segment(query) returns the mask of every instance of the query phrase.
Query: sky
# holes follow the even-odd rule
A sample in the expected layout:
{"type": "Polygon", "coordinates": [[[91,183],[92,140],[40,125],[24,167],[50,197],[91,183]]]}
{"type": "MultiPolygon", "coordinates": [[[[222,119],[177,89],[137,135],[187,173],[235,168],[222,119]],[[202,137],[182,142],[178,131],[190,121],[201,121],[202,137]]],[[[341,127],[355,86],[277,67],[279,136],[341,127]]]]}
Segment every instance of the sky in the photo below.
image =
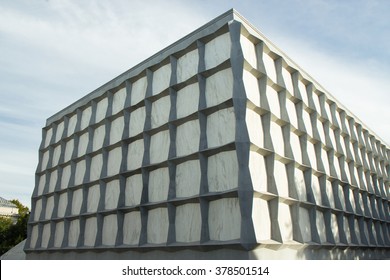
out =
{"type": "Polygon", "coordinates": [[[35,183],[35,172],[38,161],[38,151],[44,126],[47,118],[189,33],[228,10],[234,8],[343,104],[384,141],[390,144],[390,6],[390,0],[281,0],[277,1],[265,0],[234,1],[210,0],[159,1],[117,0],[105,1],[79,0],[0,0],[0,196],[9,199],[18,199],[30,208],[30,202],[35,183]]]}

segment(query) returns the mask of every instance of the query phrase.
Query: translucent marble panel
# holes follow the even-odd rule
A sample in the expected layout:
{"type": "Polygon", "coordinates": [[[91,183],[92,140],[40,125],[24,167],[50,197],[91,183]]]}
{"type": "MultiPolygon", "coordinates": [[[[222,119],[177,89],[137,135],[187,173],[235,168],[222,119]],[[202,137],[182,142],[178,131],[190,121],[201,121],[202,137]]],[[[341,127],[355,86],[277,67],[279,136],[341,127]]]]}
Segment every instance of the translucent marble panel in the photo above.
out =
{"type": "Polygon", "coordinates": [[[72,166],[68,165],[64,167],[63,166],[62,172],[61,185],[61,189],[63,189],[68,188],[71,175],[71,167],[72,166]]]}
{"type": "Polygon", "coordinates": [[[304,176],[304,172],[296,168],[294,170],[295,176],[295,184],[298,197],[300,201],[307,201],[306,189],[304,176]]]}
{"type": "Polygon", "coordinates": [[[252,143],[259,147],[264,147],[264,135],[262,123],[261,118],[261,116],[255,112],[247,108],[246,113],[246,121],[247,129],[249,134],[249,138],[251,142],[252,143]]]}
{"type": "Polygon", "coordinates": [[[168,155],[170,143],[170,138],[168,129],[157,133],[151,136],[150,147],[150,163],[158,163],[164,161],[168,159],[168,155]]]}
{"type": "Polygon", "coordinates": [[[270,112],[276,116],[276,118],[281,119],[281,114],[279,100],[278,92],[273,88],[271,86],[267,85],[266,90],[266,95],[268,102],[270,110],[270,112]]]}
{"type": "Polygon", "coordinates": [[[81,211],[81,208],[83,200],[83,191],[82,189],[78,189],[74,191],[73,190],[72,208],[72,215],[79,215],[81,211]]]}
{"type": "Polygon", "coordinates": [[[66,142],[64,158],[64,162],[69,162],[67,161],[71,160],[74,149],[74,140],[72,139],[67,142],[66,142]]]}
{"type": "Polygon", "coordinates": [[[271,226],[268,203],[267,201],[259,198],[254,198],[253,201],[253,206],[252,215],[256,237],[256,241],[260,242],[271,239],[271,226]]]}
{"type": "Polygon", "coordinates": [[[55,142],[58,142],[62,137],[64,130],[64,122],[60,122],[57,126],[56,133],[55,142]]]}
{"type": "Polygon", "coordinates": [[[270,134],[272,137],[272,142],[275,153],[280,154],[278,155],[284,156],[285,152],[284,151],[284,139],[282,131],[282,127],[278,125],[278,124],[272,121],[271,120],[270,130],[270,134]]]}
{"type": "Polygon", "coordinates": [[[313,195],[317,205],[323,205],[321,197],[321,182],[324,183],[324,178],[318,177],[312,174],[312,189],[313,195]]]}
{"type": "Polygon", "coordinates": [[[216,112],[212,114],[207,117],[207,139],[209,148],[213,147],[217,147],[235,141],[235,124],[236,126],[234,110],[233,108],[226,108],[228,109],[223,109],[216,112]]]}
{"type": "MultiPolygon", "coordinates": [[[[298,220],[303,242],[309,242],[312,240],[311,235],[311,222],[309,211],[307,208],[300,207],[299,210],[299,218],[298,220]]],[[[324,224],[322,224],[322,226],[323,228],[324,224]]]]}
{"type": "Polygon", "coordinates": [[[86,153],[89,141],[89,135],[87,131],[86,133],[82,134],[79,138],[78,148],[78,152],[77,154],[79,157],[85,155],[86,153]]]}
{"type": "Polygon", "coordinates": [[[42,238],[41,247],[43,248],[47,248],[50,238],[50,223],[43,225],[42,238]]]}
{"type": "Polygon", "coordinates": [[[200,241],[201,229],[201,216],[200,205],[196,203],[190,203],[176,207],[176,217],[175,221],[176,237],[176,242],[193,242],[200,241]]]}
{"type": "Polygon", "coordinates": [[[214,106],[219,104],[231,98],[233,94],[233,76],[231,68],[230,68],[220,71],[206,79],[206,87],[205,91],[206,97],[206,103],[208,107],[214,106]]]}
{"type": "Polygon", "coordinates": [[[161,92],[169,87],[171,74],[171,66],[170,64],[166,64],[158,69],[154,72],[153,73],[152,93],[154,95],[155,95],[161,92]]]}
{"type": "Polygon", "coordinates": [[[324,216],[322,211],[316,210],[316,220],[317,232],[319,236],[321,244],[327,241],[326,238],[326,229],[324,225],[325,225],[324,216]]]}
{"type": "Polygon", "coordinates": [[[123,243],[129,245],[138,245],[141,232],[141,217],[140,212],[136,211],[128,213],[127,212],[124,216],[123,229],[123,243]]]}
{"type": "Polygon", "coordinates": [[[110,144],[112,144],[116,143],[122,139],[123,132],[124,128],[124,117],[118,117],[120,118],[116,118],[113,122],[112,120],[110,131],[110,144]]]}
{"type": "Polygon", "coordinates": [[[194,121],[189,121],[177,127],[176,142],[176,156],[181,156],[191,154],[199,150],[200,136],[200,126],[198,120],[192,120],[194,121]]]}
{"type": "Polygon", "coordinates": [[[143,158],[144,154],[144,141],[145,140],[141,139],[130,143],[128,147],[127,165],[127,169],[129,170],[133,170],[141,167],[142,165],[143,158]]]}
{"type": "Polygon", "coordinates": [[[253,68],[257,68],[257,58],[256,53],[255,46],[249,39],[242,35],[240,37],[240,41],[243,53],[245,59],[253,68]]]}
{"type": "Polygon", "coordinates": [[[310,143],[312,142],[307,142],[307,152],[311,167],[316,170],[318,170],[316,156],[314,144],[310,143]]]}
{"type": "Polygon", "coordinates": [[[276,72],[275,63],[273,59],[269,54],[265,53],[263,53],[263,61],[267,75],[272,81],[276,83],[277,79],[276,72]]]}
{"type": "Polygon", "coordinates": [[[333,192],[332,183],[328,180],[326,180],[325,183],[325,189],[326,193],[329,203],[329,205],[331,208],[335,208],[335,198],[333,192]]]}
{"type": "Polygon", "coordinates": [[[206,69],[209,69],[218,65],[224,61],[230,58],[231,41],[229,32],[219,36],[209,42],[205,45],[205,65],[206,69]]]}
{"type": "Polygon", "coordinates": [[[87,208],[87,212],[92,213],[97,211],[100,199],[100,186],[98,185],[92,185],[88,190],[87,208]]]}
{"type": "Polygon", "coordinates": [[[137,135],[142,132],[144,128],[146,112],[145,111],[145,107],[141,107],[136,110],[132,112],[131,113],[130,117],[129,132],[130,137],[137,135]]]}
{"type": "Polygon", "coordinates": [[[259,90],[258,81],[256,77],[254,76],[249,72],[245,70],[244,69],[243,76],[243,80],[247,97],[253,104],[259,107],[260,107],[260,94],[259,90]]]}
{"type": "Polygon", "coordinates": [[[347,240],[347,243],[351,243],[351,234],[347,216],[343,216],[343,223],[345,236],[347,240]]]}
{"type": "Polygon", "coordinates": [[[186,197],[193,196],[199,194],[201,175],[200,164],[198,160],[190,160],[192,161],[187,161],[180,164],[176,166],[176,180],[175,178],[176,186],[176,197],[186,197]]]}
{"type": "Polygon", "coordinates": [[[105,135],[105,125],[102,125],[98,127],[94,130],[94,136],[92,140],[93,142],[93,151],[95,151],[102,148],[104,143],[105,135]]]}
{"type": "Polygon", "coordinates": [[[177,91],[176,109],[177,111],[177,118],[181,118],[189,115],[197,111],[198,110],[199,98],[199,87],[198,83],[193,83],[177,91]]]}
{"type": "Polygon", "coordinates": [[[97,154],[96,156],[92,157],[91,163],[90,176],[90,181],[92,181],[97,180],[101,178],[101,174],[103,163],[103,158],[102,154],[97,154]]]}
{"type": "Polygon", "coordinates": [[[54,149],[52,161],[52,165],[51,166],[53,167],[58,165],[61,154],[61,145],[59,145],[54,148],[54,149]]]}
{"type": "Polygon", "coordinates": [[[59,196],[59,198],[57,214],[58,217],[63,217],[65,216],[68,203],[68,194],[66,193],[64,193],[59,196]]]}
{"type": "Polygon", "coordinates": [[[157,208],[155,209],[149,210],[148,214],[147,229],[147,242],[151,244],[158,244],[165,243],[167,242],[169,222],[168,214],[168,210],[165,208],[157,208]]]}
{"type": "Polygon", "coordinates": [[[53,130],[54,129],[50,128],[46,131],[44,148],[45,147],[46,147],[50,145],[51,139],[53,135],[53,130]]]}
{"type": "Polygon", "coordinates": [[[110,176],[114,175],[119,173],[122,159],[122,151],[121,146],[110,151],[109,152],[108,156],[107,175],[110,176]]]}
{"type": "Polygon", "coordinates": [[[282,75],[284,82],[286,88],[292,96],[294,91],[293,86],[291,74],[285,67],[282,67],[282,75]]]}
{"type": "Polygon", "coordinates": [[[41,195],[42,194],[45,187],[46,181],[46,174],[44,174],[39,177],[38,188],[37,195],[41,195]]]}
{"type": "Polygon", "coordinates": [[[313,131],[312,127],[311,120],[309,112],[308,112],[305,110],[303,110],[302,119],[304,123],[306,130],[307,134],[311,137],[313,137],[313,131]]]}
{"type": "Polygon", "coordinates": [[[126,179],[125,198],[125,202],[126,206],[128,206],[139,205],[141,201],[141,197],[143,188],[142,174],[136,174],[126,179]]]}
{"type": "Polygon", "coordinates": [[[306,86],[303,82],[304,81],[299,80],[298,82],[298,86],[302,100],[308,107],[309,102],[308,101],[308,97],[307,93],[306,86]]]}
{"type": "Polygon", "coordinates": [[[284,203],[279,203],[278,206],[278,222],[283,242],[288,241],[292,241],[293,239],[293,223],[290,211],[290,206],[284,203]]]}
{"type": "Polygon", "coordinates": [[[162,168],[156,169],[150,172],[149,175],[148,197],[150,202],[153,202],[162,201],[166,200],[168,196],[169,182],[170,181],[168,168],[166,167],[167,168],[162,168]]]}
{"type": "Polygon", "coordinates": [[[79,185],[83,183],[84,182],[84,178],[86,169],[86,164],[85,160],[80,160],[82,161],[77,162],[76,166],[75,175],[75,182],[74,180],[75,185],[79,185]]]}
{"type": "Polygon", "coordinates": [[[80,233],[80,223],[78,219],[70,221],[70,224],[68,236],[68,246],[71,247],[76,247],[79,239],[80,233]]]}
{"type": "Polygon", "coordinates": [[[289,119],[292,126],[297,129],[298,127],[298,122],[296,110],[295,105],[295,103],[289,99],[286,99],[286,108],[289,119]]]}
{"type": "Polygon", "coordinates": [[[50,193],[54,191],[58,180],[58,172],[57,170],[53,170],[55,171],[51,172],[50,176],[49,187],[48,192],[50,193]]]}
{"type": "Polygon", "coordinates": [[[127,94],[126,87],[121,88],[121,89],[114,93],[113,98],[112,109],[112,113],[113,115],[117,113],[123,109],[125,104],[126,96],[127,94]]]}
{"type": "Polygon", "coordinates": [[[236,151],[225,151],[209,157],[208,160],[207,173],[209,189],[210,192],[218,192],[238,188],[238,163],[237,158],[236,151]]]}
{"type": "Polygon", "coordinates": [[[339,229],[337,219],[337,215],[333,213],[331,215],[331,228],[334,240],[335,240],[335,243],[339,243],[340,242],[339,229]]]}
{"type": "Polygon", "coordinates": [[[64,222],[59,222],[57,223],[56,224],[55,230],[54,243],[54,247],[58,247],[57,248],[61,247],[63,241],[64,235],[64,222]]]}
{"type": "Polygon", "coordinates": [[[155,128],[167,123],[169,119],[170,109],[170,96],[165,96],[153,102],[152,105],[151,120],[151,124],[152,128],[155,128]]]}
{"type": "Polygon", "coordinates": [[[70,116],[68,123],[67,136],[68,136],[72,135],[75,131],[76,126],[77,122],[77,114],[74,114],[74,116],[73,114],[71,118],[70,116]]]}
{"type": "Polygon", "coordinates": [[[264,158],[263,156],[255,152],[250,151],[249,165],[249,169],[251,174],[251,178],[254,191],[263,192],[267,192],[267,175],[265,163],[264,158]]]}
{"type": "Polygon", "coordinates": [[[47,167],[49,159],[50,152],[49,150],[45,152],[44,152],[42,156],[41,165],[41,171],[45,170],[47,167]]]}
{"type": "Polygon", "coordinates": [[[147,87],[147,78],[145,77],[143,77],[139,79],[132,84],[131,95],[131,105],[133,105],[137,104],[142,100],[145,98],[146,91],[147,87]]]}
{"type": "Polygon", "coordinates": [[[37,245],[38,235],[39,231],[39,227],[40,226],[36,225],[32,227],[30,241],[31,239],[30,244],[30,248],[35,248],[37,245]]]}
{"type": "Polygon", "coordinates": [[[108,99],[106,98],[104,98],[97,103],[96,118],[96,123],[99,122],[105,118],[106,116],[107,111],[108,107],[108,99]]]}
{"type": "Polygon", "coordinates": [[[96,217],[92,217],[87,219],[86,220],[85,225],[84,242],[84,246],[91,246],[91,247],[95,246],[97,231],[97,219],[96,217]]]}
{"type": "Polygon", "coordinates": [[[210,201],[209,206],[209,217],[208,221],[209,225],[209,234],[211,240],[222,241],[232,240],[240,238],[241,226],[241,216],[238,198],[224,198],[214,201],[210,201]]]}
{"type": "Polygon", "coordinates": [[[277,189],[279,196],[285,197],[289,197],[288,179],[286,171],[286,165],[281,162],[275,159],[274,164],[274,177],[277,189]]]}
{"type": "Polygon", "coordinates": [[[115,215],[109,215],[104,217],[103,223],[102,238],[102,244],[105,245],[111,246],[115,245],[118,227],[117,219],[117,215],[113,214],[115,215]]]}
{"type": "Polygon", "coordinates": [[[35,206],[34,217],[34,221],[39,221],[40,215],[41,215],[42,207],[42,199],[40,199],[36,201],[35,206]]]}
{"type": "Polygon", "coordinates": [[[105,202],[105,209],[113,209],[118,207],[118,204],[120,192],[120,184],[119,180],[113,180],[107,183],[106,183],[105,202]]]}
{"type": "Polygon", "coordinates": [[[191,51],[180,57],[177,61],[177,82],[179,83],[184,81],[195,75],[198,71],[198,64],[199,60],[198,49],[194,49],[196,50],[191,51]]]}
{"type": "Polygon", "coordinates": [[[49,196],[51,197],[47,198],[46,204],[45,215],[45,219],[50,219],[52,215],[54,207],[54,196],[49,196]]]}
{"type": "Polygon", "coordinates": [[[92,113],[92,109],[91,107],[87,107],[87,108],[83,110],[81,120],[80,129],[82,130],[88,126],[89,126],[90,121],[92,113]]]}

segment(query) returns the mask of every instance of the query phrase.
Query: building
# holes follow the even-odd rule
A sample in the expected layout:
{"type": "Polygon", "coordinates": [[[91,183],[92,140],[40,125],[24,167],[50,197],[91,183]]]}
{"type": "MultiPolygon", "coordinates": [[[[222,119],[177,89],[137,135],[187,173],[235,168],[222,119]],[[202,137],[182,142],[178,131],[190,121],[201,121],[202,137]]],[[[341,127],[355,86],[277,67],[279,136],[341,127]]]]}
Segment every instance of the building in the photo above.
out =
{"type": "Polygon", "coordinates": [[[17,206],[11,202],[1,197],[0,198],[0,217],[10,218],[14,220],[16,223],[17,218],[19,214],[17,206]]]}
{"type": "Polygon", "coordinates": [[[235,11],[231,10],[222,15],[101,87],[48,119],[43,135],[33,195],[28,237],[25,248],[28,259],[230,259],[287,259],[390,258],[389,188],[390,150],[383,141],[296,64],[235,11]]]}

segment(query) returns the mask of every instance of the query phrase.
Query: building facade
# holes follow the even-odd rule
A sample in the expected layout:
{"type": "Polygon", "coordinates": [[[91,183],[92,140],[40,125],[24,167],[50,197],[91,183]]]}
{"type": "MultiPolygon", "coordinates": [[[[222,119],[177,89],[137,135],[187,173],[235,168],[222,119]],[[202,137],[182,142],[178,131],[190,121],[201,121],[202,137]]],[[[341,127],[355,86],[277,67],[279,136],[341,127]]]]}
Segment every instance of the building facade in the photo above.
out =
{"type": "Polygon", "coordinates": [[[28,234],[25,250],[29,259],[93,259],[97,258],[116,259],[278,259],[390,258],[390,238],[389,196],[390,148],[321,86],[235,11],[231,10],[148,59],[48,119],[42,135],[28,234]]]}
{"type": "Polygon", "coordinates": [[[18,209],[16,205],[11,202],[7,200],[2,197],[0,197],[0,217],[7,218],[11,218],[15,223],[19,215],[18,209]]]}

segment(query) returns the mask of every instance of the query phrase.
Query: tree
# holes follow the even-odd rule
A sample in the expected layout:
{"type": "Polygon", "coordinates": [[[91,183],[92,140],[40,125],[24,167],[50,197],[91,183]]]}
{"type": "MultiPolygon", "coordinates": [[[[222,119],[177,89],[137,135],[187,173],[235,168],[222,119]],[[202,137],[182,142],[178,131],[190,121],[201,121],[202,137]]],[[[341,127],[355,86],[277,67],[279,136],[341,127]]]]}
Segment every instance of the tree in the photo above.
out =
{"type": "Polygon", "coordinates": [[[10,218],[6,218],[2,217],[0,219],[0,256],[6,252],[13,247],[22,241],[27,237],[27,224],[29,217],[30,213],[28,207],[25,206],[16,199],[10,201],[17,206],[19,215],[16,223],[14,225],[10,218]]]}

